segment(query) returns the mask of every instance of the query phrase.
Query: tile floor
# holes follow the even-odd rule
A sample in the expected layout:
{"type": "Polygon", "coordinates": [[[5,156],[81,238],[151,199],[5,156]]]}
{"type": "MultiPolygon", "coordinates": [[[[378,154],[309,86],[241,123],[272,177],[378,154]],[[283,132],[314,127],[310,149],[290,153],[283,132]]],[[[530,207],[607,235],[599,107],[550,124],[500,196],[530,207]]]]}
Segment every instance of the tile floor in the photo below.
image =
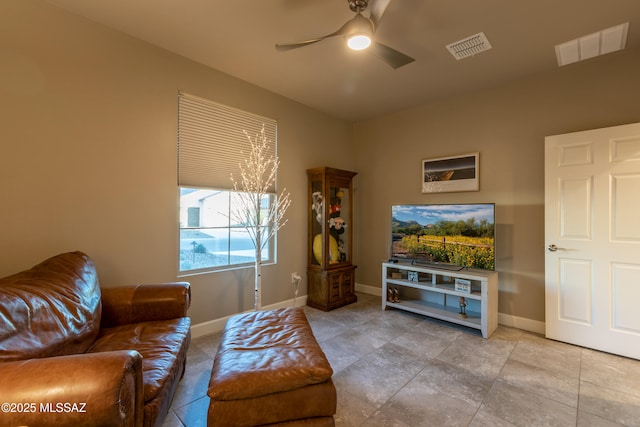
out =
{"type": "MultiPolygon", "coordinates": [[[[501,326],[488,340],[482,339],[480,332],[392,309],[381,311],[379,297],[358,293],[359,302],[327,313],[306,306],[305,310],[316,337],[333,367],[338,399],[336,426],[411,426],[527,426],[640,426],[640,362],[545,339],[539,335],[501,326]]],[[[194,339],[189,350],[187,372],[178,389],[171,409],[163,427],[205,427],[209,401],[206,392],[219,335],[219,334],[194,339]]]]}

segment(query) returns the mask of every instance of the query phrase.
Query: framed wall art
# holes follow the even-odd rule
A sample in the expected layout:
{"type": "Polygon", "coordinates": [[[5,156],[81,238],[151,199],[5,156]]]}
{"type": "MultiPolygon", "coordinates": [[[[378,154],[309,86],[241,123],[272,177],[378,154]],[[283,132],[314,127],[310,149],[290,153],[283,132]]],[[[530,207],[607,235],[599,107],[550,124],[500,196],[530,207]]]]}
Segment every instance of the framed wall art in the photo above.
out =
{"type": "Polygon", "coordinates": [[[467,191],[479,191],[479,153],[476,152],[457,156],[428,159],[422,161],[422,193],[458,192],[467,191]]]}

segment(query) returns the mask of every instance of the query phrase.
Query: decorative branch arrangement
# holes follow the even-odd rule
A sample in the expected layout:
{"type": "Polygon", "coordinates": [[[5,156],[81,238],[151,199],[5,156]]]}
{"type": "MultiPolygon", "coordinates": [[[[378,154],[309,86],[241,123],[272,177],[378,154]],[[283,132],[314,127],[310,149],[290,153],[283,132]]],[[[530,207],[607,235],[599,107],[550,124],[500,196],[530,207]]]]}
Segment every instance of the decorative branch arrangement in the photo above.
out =
{"type": "Polygon", "coordinates": [[[286,224],[288,220],[284,219],[284,215],[291,203],[288,192],[284,188],[274,203],[268,203],[269,190],[275,182],[279,159],[269,154],[270,141],[267,137],[263,126],[261,132],[253,138],[245,131],[244,132],[251,144],[251,153],[239,165],[241,173],[240,182],[236,181],[232,174],[231,179],[235,193],[235,198],[230,215],[231,219],[244,227],[252,240],[255,250],[255,291],[254,310],[261,310],[262,304],[261,298],[262,288],[261,278],[262,256],[262,251],[276,232],[286,224]],[[263,201],[267,201],[266,205],[263,209],[263,201]]]}

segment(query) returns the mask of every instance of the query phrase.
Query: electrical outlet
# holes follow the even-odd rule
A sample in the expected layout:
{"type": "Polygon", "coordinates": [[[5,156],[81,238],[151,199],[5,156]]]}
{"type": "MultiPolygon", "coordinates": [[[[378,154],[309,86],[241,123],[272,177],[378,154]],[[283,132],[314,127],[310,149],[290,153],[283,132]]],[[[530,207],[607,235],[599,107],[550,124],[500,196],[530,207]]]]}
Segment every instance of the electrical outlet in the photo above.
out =
{"type": "Polygon", "coordinates": [[[296,283],[297,278],[299,277],[297,273],[298,272],[292,272],[291,275],[291,283],[296,283]]]}

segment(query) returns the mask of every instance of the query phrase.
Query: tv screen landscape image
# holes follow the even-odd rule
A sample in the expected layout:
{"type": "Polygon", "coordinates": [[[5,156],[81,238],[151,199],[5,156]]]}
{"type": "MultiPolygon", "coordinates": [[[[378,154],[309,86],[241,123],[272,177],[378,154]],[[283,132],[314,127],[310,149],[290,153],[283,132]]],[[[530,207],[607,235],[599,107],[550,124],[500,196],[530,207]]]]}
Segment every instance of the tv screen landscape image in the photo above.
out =
{"type": "Polygon", "coordinates": [[[479,204],[442,204],[396,205],[392,206],[392,241],[391,258],[395,260],[431,263],[453,268],[474,268],[488,270],[495,270],[495,205],[491,203],[479,204]]]}

